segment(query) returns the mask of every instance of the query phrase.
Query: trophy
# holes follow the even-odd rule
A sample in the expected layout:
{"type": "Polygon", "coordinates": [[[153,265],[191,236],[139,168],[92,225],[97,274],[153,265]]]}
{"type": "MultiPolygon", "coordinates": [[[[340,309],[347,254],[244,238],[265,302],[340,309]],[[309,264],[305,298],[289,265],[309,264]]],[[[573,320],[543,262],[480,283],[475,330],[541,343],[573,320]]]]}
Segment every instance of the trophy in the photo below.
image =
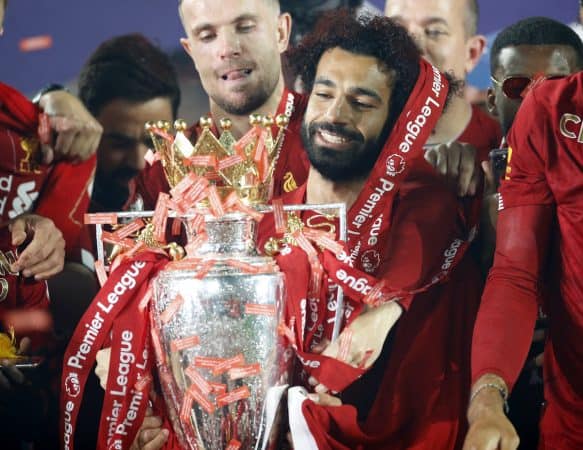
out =
{"type": "Polygon", "coordinates": [[[174,429],[182,445],[190,449],[258,449],[272,447],[269,443],[276,407],[288,381],[293,354],[278,332],[278,325],[283,321],[285,288],[283,276],[272,258],[257,255],[257,220],[261,217],[253,207],[266,203],[272,189],[273,173],[288,120],[282,115],[274,119],[253,114],[250,118],[251,130],[237,142],[230,134],[230,120],[221,120],[222,135],[217,138],[212,131],[212,120],[201,118],[198,139],[193,146],[185,136],[186,128],[183,121],[174,123],[175,135],[172,140],[168,123],[146,124],[173,193],[179,193],[176,208],[186,224],[188,257],[167,267],[155,279],[151,317],[159,375],[174,429]],[[209,196],[198,202],[192,191],[198,192],[195,186],[184,192],[184,182],[192,175],[208,180],[209,196]],[[225,212],[223,206],[235,205],[234,212],[225,212]],[[279,129],[274,139],[272,131],[274,125],[279,129]]]}
{"type": "MultiPolygon", "coordinates": [[[[274,171],[288,120],[284,115],[274,118],[251,115],[251,130],[239,140],[233,139],[230,120],[220,120],[222,134],[218,137],[212,132],[213,124],[209,118],[202,118],[196,143],[192,144],[186,135],[188,131],[184,121],[148,123],[146,127],[152,138],[155,150],[147,155],[149,162],[159,159],[171,189],[171,197],[161,193],[155,212],[138,212],[116,213],[119,220],[133,219],[146,226],[134,236],[133,249],[145,245],[151,249],[165,249],[174,259],[154,278],[150,314],[152,340],[160,383],[172,425],[182,448],[204,450],[277,448],[278,407],[290,377],[294,353],[280,329],[284,321],[285,284],[283,275],[271,256],[260,256],[257,247],[258,220],[274,208],[266,205],[272,192],[274,171]],[[174,243],[166,244],[169,219],[180,220],[186,230],[184,250],[174,243]]],[[[345,204],[318,205],[318,211],[335,211],[340,217],[340,239],[346,236],[345,204]]],[[[97,225],[98,259],[104,260],[102,240],[106,242],[112,236],[97,225]]],[[[334,336],[337,336],[342,316],[342,294],[339,289],[334,336]]],[[[300,210],[311,209],[309,205],[286,205],[282,209],[292,218],[300,210]]]]}

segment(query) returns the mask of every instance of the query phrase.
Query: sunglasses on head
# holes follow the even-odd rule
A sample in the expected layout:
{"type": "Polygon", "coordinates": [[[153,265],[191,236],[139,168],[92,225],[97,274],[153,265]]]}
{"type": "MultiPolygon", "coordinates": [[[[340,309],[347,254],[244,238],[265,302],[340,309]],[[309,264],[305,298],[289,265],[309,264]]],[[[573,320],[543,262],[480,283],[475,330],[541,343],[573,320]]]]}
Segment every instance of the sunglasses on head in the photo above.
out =
{"type": "Polygon", "coordinates": [[[502,91],[507,98],[517,100],[522,98],[529,88],[547,79],[556,79],[563,78],[565,75],[553,75],[548,77],[542,76],[536,76],[532,77],[522,76],[510,76],[501,81],[499,81],[492,76],[490,78],[496,85],[501,86],[502,91]]]}

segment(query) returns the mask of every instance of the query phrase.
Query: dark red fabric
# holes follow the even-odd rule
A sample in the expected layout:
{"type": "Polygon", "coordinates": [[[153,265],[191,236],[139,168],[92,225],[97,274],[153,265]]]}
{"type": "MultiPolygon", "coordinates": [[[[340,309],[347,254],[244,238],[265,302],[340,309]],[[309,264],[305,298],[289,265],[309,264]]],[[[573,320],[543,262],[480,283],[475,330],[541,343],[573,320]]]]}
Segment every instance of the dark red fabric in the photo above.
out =
{"type": "Polygon", "coordinates": [[[68,254],[72,253],[77,246],[83,227],[83,216],[88,207],[90,195],[88,191],[93,178],[96,161],[95,157],[78,164],[60,162],[52,166],[39,164],[38,136],[39,118],[40,110],[26,98],[15,90],[0,82],[0,217],[3,222],[25,212],[33,211],[51,219],[64,235],[68,254]],[[33,147],[34,151],[28,154],[24,149],[33,147]]]}
{"type": "MultiPolygon", "coordinates": [[[[301,141],[301,128],[303,116],[307,103],[307,97],[294,93],[295,101],[295,109],[285,134],[285,138],[276,167],[274,174],[274,197],[278,197],[285,193],[295,189],[306,181],[309,163],[301,141]]],[[[149,165],[136,177],[136,194],[142,198],[144,205],[144,210],[154,210],[159,192],[168,193],[170,189],[160,162],[156,161],[153,165],[149,165]]],[[[284,113],[289,92],[285,89],[277,113],[284,113]]],[[[191,140],[195,141],[200,129],[197,124],[190,128],[191,140]]]]}
{"type": "MultiPolygon", "coordinates": [[[[408,310],[403,314],[386,346],[387,354],[378,361],[370,372],[352,385],[342,396],[345,406],[338,408],[323,408],[307,401],[303,411],[321,449],[407,449],[460,448],[466,428],[465,414],[470,384],[470,346],[474,320],[481,290],[480,275],[471,257],[465,256],[446,284],[432,287],[429,291],[415,296],[408,310]],[[357,414],[353,404],[357,406],[361,421],[356,420],[357,414]],[[374,398],[372,406],[364,400],[374,398]]],[[[413,286],[422,282],[443,259],[443,249],[449,242],[449,236],[465,225],[455,196],[427,164],[420,160],[405,181],[395,202],[393,223],[387,252],[377,275],[394,284],[397,280],[405,286],[413,286]]],[[[283,198],[286,203],[298,195],[293,193],[283,198]]],[[[263,223],[260,232],[265,233],[263,223]]]]}
{"type": "Polygon", "coordinates": [[[580,141],[583,104],[583,72],[564,79],[544,82],[525,98],[509,134],[509,161],[507,175],[500,188],[500,211],[498,223],[496,260],[488,282],[476,327],[473,348],[473,379],[488,371],[500,374],[512,386],[528,351],[540,292],[541,273],[553,285],[543,304],[549,317],[548,339],[544,362],[546,408],[541,425],[542,448],[574,449],[583,447],[583,313],[583,266],[581,256],[583,252],[583,154],[580,141]],[[491,327],[492,320],[496,320],[496,328],[491,327]]]}
{"type": "MultiPolygon", "coordinates": [[[[15,90],[4,84],[0,83],[0,216],[2,222],[6,222],[10,217],[9,212],[14,210],[15,202],[17,206],[27,206],[17,194],[24,193],[25,199],[29,199],[25,191],[26,185],[36,187],[37,183],[41,183],[46,175],[46,171],[41,170],[37,173],[22,171],[20,165],[25,154],[21,144],[22,137],[35,137],[38,125],[38,116],[39,112],[37,107],[15,90]]],[[[24,278],[10,271],[9,264],[17,258],[17,249],[11,245],[11,236],[8,226],[3,226],[0,230],[0,251],[2,255],[0,266],[0,314],[18,308],[48,308],[48,300],[46,283],[24,278]]]]}
{"type": "Polygon", "coordinates": [[[458,137],[457,141],[471,144],[477,149],[479,161],[489,161],[489,152],[493,149],[498,148],[500,144],[502,136],[502,132],[499,123],[493,118],[476,105],[472,105],[472,115],[471,119],[463,133],[458,137]]]}

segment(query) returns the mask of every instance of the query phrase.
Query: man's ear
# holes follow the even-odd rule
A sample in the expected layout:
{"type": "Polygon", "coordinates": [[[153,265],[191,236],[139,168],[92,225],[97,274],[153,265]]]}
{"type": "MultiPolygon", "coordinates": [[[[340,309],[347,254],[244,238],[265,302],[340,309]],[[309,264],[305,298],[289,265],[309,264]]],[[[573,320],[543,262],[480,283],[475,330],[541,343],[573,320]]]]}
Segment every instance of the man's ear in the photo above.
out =
{"type": "Polygon", "coordinates": [[[292,23],[292,19],[290,13],[283,13],[278,16],[277,39],[279,52],[282,53],[286,51],[289,45],[289,41],[291,36],[292,23]]]}
{"type": "Polygon", "coordinates": [[[498,118],[498,113],[496,105],[496,93],[494,87],[490,86],[487,90],[486,102],[486,106],[489,113],[494,116],[498,118]]]}
{"type": "Polygon", "coordinates": [[[486,45],[486,37],[482,35],[474,35],[467,40],[466,45],[466,55],[465,70],[466,74],[470,73],[475,67],[478,63],[484,52],[486,45]]]}
{"type": "Polygon", "coordinates": [[[192,51],[189,39],[187,38],[180,38],[180,42],[183,48],[192,60],[194,64],[196,69],[198,70],[195,59],[193,58],[192,51]]]}

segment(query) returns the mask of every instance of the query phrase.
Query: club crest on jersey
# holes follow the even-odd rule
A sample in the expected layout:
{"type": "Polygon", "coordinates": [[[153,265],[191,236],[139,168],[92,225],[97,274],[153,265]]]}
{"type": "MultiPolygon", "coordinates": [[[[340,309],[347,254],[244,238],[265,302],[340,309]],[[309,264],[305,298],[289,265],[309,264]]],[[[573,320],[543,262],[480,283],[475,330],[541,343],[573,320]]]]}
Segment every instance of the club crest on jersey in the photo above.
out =
{"type": "Polygon", "coordinates": [[[40,142],[35,138],[22,138],[20,144],[25,156],[21,159],[19,168],[20,172],[27,173],[41,173],[38,169],[38,163],[40,146],[40,142]]]}
{"type": "Polygon", "coordinates": [[[291,192],[297,189],[297,184],[292,172],[289,171],[285,173],[284,178],[283,190],[287,193],[291,192]]]}
{"type": "Polygon", "coordinates": [[[404,158],[400,155],[396,154],[391,154],[387,159],[386,163],[387,171],[387,175],[393,177],[403,172],[406,167],[406,163],[404,158]]]}

